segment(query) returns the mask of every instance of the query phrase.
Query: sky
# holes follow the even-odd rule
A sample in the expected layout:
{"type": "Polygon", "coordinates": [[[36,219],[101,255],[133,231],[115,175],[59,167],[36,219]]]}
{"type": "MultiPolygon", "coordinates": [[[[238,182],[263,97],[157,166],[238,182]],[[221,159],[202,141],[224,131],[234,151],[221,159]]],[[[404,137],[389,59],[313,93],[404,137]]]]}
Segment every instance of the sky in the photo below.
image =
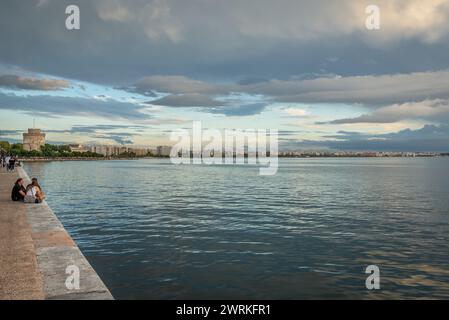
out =
{"type": "Polygon", "coordinates": [[[449,4],[449,0],[314,0],[134,0],[57,0],[2,0],[0,14],[0,140],[20,142],[22,132],[34,125],[45,130],[49,143],[115,144],[142,146],[166,145],[173,130],[192,127],[192,121],[202,121],[202,128],[279,129],[280,150],[322,149],[380,151],[449,151],[449,4]],[[77,5],[80,10],[80,30],[66,30],[67,5],[77,5]],[[377,5],[380,15],[380,29],[368,30],[365,23],[370,14],[365,11],[368,5],[377,5]]]}

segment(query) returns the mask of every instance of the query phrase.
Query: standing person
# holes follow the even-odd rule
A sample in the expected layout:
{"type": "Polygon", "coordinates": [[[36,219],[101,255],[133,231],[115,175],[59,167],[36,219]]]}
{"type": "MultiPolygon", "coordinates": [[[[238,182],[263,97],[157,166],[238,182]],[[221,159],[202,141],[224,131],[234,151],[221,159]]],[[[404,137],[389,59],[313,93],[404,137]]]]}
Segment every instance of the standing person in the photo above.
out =
{"type": "Polygon", "coordinates": [[[14,171],[15,169],[15,164],[16,160],[15,157],[11,157],[9,161],[9,169],[10,171],[14,171]]]}
{"type": "Polygon", "coordinates": [[[23,185],[23,180],[24,179],[20,178],[16,181],[11,193],[11,197],[12,201],[23,201],[26,195],[26,190],[23,185]]]}
{"type": "Polygon", "coordinates": [[[9,170],[9,164],[10,156],[6,156],[4,160],[4,167],[5,165],[8,172],[9,170]]]}

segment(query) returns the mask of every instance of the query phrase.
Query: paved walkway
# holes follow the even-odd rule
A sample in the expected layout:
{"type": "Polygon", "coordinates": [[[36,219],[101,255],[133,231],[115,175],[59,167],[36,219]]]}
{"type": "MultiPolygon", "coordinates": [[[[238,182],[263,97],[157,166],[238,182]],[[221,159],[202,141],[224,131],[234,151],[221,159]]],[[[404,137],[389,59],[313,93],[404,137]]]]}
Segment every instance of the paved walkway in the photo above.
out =
{"type": "Polygon", "coordinates": [[[0,168],[0,299],[44,299],[42,275],[39,273],[30,224],[28,223],[25,205],[12,202],[10,198],[11,187],[19,175],[16,173],[6,173],[3,168],[0,168]]]}
{"type": "Polygon", "coordinates": [[[15,203],[10,200],[10,194],[12,186],[19,176],[25,179],[25,184],[29,183],[29,178],[24,170],[20,167],[15,173],[6,173],[4,169],[0,167],[0,300],[19,299],[113,299],[109,291],[64,228],[49,206],[45,202],[41,204],[33,204],[15,203]],[[67,288],[66,281],[70,274],[66,273],[68,267],[78,267],[80,277],[79,288],[67,288]]]}

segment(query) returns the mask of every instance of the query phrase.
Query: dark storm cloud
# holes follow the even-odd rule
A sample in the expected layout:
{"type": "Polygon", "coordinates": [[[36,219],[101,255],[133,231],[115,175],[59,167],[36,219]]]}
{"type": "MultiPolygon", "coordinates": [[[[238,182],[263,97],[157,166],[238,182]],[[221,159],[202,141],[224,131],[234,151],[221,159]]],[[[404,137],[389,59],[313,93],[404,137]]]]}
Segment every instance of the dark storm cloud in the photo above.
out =
{"type": "Polygon", "coordinates": [[[34,96],[22,96],[11,94],[0,93],[0,109],[22,111],[26,113],[37,115],[43,115],[48,117],[67,116],[95,116],[113,119],[124,119],[132,121],[143,121],[151,119],[151,116],[142,112],[143,107],[132,103],[120,102],[112,99],[104,100],[77,97],[57,96],[44,95],[34,96]]]}
{"type": "Polygon", "coordinates": [[[303,74],[327,74],[354,75],[402,73],[449,68],[447,54],[449,47],[447,24],[439,22],[447,20],[447,8],[444,3],[432,4],[437,9],[428,11],[428,20],[414,23],[415,16],[407,16],[409,6],[418,4],[416,0],[389,5],[394,1],[377,1],[384,11],[384,26],[378,33],[369,33],[364,29],[365,1],[287,1],[250,0],[208,1],[193,0],[189,1],[162,0],[112,1],[97,0],[27,1],[3,0],[0,12],[0,63],[19,66],[25,69],[63,77],[110,84],[128,84],[148,75],[178,75],[210,81],[229,79],[284,79],[303,74]],[[65,30],[65,7],[70,4],[79,5],[81,12],[81,29],[76,31],[65,30]]]}

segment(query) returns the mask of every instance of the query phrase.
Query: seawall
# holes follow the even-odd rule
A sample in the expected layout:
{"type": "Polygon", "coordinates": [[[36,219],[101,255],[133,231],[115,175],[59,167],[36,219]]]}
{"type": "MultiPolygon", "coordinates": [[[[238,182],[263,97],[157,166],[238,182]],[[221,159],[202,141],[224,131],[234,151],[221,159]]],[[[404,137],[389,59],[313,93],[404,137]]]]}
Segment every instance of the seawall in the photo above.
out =
{"type": "Polygon", "coordinates": [[[94,300],[113,299],[112,295],[49,206],[45,201],[40,204],[33,204],[15,203],[10,200],[10,194],[13,183],[19,177],[23,178],[27,185],[31,180],[23,168],[19,167],[15,173],[7,173],[0,167],[0,268],[0,299],[35,299],[94,300]],[[75,287],[78,269],[79,271],[79,288],[75,287]]]}

